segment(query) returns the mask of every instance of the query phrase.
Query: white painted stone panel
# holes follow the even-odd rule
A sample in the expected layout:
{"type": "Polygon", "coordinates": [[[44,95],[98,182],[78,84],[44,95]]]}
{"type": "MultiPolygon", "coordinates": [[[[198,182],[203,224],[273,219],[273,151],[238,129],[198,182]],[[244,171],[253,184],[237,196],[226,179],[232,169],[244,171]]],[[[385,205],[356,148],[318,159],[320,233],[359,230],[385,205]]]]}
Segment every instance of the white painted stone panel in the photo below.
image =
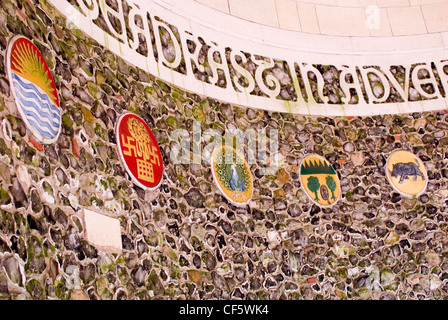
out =
{"type": "Polygon", "coordinates": [[[312,33],[317,34],[315,33],[320,33],[320,29],[319,24],[316,13],[315,5],[314,4],[306,3],[297,3],[297,7],[301,24],[301,28],[303,32],[312,33]]]}
{"type": "Polygon", "coordinates": [[[365,22],[366,21],[365,14],[365,10],[362,8],[355,8],[328,6],[316,5],[316,12],[318,19],[321,33],[329,35],[339,35],[343,34],[347,36],[356,36],[365,37],[370,35],[369,29],[367,29],[365,22]]]}
{"type": "Polygon", "coordinates": [[[442,32],[448,31],[448,3],[444,3],[429,5],[425,5],[421,7],[424,17],[427,28],[429,33],[442,32]]]}
{"type": "Polygon", "coordinates": [[[247,0],[243,1],[239,0],[229,0],[230,13],[233,15],[243,19],[259,23],[266,25],[278,27],[278,21],[276,15],[271,13],[276,13],[275,0],[247,0]]]}
{"type": "Polygon", "coordinates": [[[198,2],[203,4],[220,11],[227,13],[229,13],[229,7],[228,0],[195,0],[198,2]]]}
{"type": "Polygon", "coordinates": [[[414,7],[403,7],[389,8],[387,9],[393,34],[396,36],[409,35],[422,34],[426,34],[427,32],[425,21],[420,7],[416,6],[414,7]]]}
{"type": "Polygon", "coordinates": [[[297,9],[296,3],[290,0],[276,0],[276,7],[277,15],[279,23],[279,27],[283,29],[298,31],[301,31],[301,28],[299,16],[297,9]]]}
{"type": "Polygon", "coordinates": [[[92,245],[103,251],[115,253],[121,253],[122,249],[121,232],[119,220],[84,208],[83,210],[84,216],[85,230],[86,240],[92,245]]]}
{"type": "Polygon", "coordinates": [[[409,0],[377,0],[379,6],[382,7],[408,7],[410,4],[409,0]]]}

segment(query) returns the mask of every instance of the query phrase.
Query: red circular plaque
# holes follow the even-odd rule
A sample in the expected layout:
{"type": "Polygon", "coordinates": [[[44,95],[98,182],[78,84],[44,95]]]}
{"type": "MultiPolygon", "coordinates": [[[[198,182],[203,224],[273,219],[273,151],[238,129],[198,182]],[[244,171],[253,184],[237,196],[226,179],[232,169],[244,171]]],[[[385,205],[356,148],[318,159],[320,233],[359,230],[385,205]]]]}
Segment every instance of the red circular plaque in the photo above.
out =
{"type": "Polygon", "coordinates": [[[156,139],[149,127],[140,117],[132,113],[126,113],[119,117],[116,126],[116,136],[119,155],[127,171],[135,184],[142,188],[152,190],[158,188],[161,183],[163,174],[163,163],[161,153],[156,139]]]}

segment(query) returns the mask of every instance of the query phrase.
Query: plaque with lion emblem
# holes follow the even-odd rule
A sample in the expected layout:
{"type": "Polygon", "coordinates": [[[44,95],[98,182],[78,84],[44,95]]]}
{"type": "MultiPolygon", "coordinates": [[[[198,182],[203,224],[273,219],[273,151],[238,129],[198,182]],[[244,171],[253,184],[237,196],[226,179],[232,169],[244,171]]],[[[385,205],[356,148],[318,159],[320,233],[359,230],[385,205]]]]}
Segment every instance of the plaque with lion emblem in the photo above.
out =
{"type": "Polygon", "coordinates": [[[389,157],[386,164],[386,175],[388,180],[394,189],[402,195],[410,198],[418,196],[425,191],[428,179],[426,170],[422,161],[415,155],[409,151],[401,150],[396,150],[389,157]]]}
{"type": "Polygon", "coordinates": [[[163,175],[163,165],[162,156],[156,138],[145,121],[138,116],[132,113],[126,113],[119,117],[116,126],[116,135],[118,148],[120,157],[125,168],[134,183],[141,188],[148,190],[153,190],[158,188],[161,183],[163,175]]]}

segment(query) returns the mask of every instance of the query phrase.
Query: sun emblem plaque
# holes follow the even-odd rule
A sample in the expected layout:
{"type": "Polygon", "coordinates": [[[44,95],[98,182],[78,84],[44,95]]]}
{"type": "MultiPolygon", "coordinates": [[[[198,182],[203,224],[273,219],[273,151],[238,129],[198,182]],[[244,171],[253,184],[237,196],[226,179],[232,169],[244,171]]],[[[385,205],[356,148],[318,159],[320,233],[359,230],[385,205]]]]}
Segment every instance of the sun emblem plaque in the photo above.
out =
{"type": "Polygon", "coordinates": [[[18,110],[21,117],[32,134],[38,141],[44,144],[49,144],[55,142],[60,134],[62,118],[58,95],[53,78],[46,62],[37,47],[28,39],[23,36],[15,36],[9,41],[7,52],[7,71],[13,96],[18,110]]]}
{"type": "Polygon", "coordinates": [[[328,207],[334,205],[338,200],[340,198],[341,192],[339,179],[335,170],[325,158],[317,155],[309,155],[302,161],[299,174],[302,188],[311,200],[318,205],[322,207],[328,207]]]}
{"type": "Polygon", "coordinates": [[[253,192],[253,179],[248,165],[243,156],[233,147],[227,145],[223,145],[215,148],[212,154],[211,161],[212,171],[214,179],[220,190],[230,202],[236,205],[243,205],[248,203],[251,199],[253,192]]]}
{"type": "Polygon", "coordinates": [[[386,163],[386,175],[389,182],[396,191],[407,197],[416,197],[425,191],[428,179],[427,173],[423,163],[418,157],[409,151],[401,150],[396,150],[390,155],[386,163]]]}
{"type": "Polygon", "coordinates": [[[147,190],[155,190],[160,186],[163,175],[163,165],[162,156],[156,139],[149,127],[140,117],[132,113],[125,113],[119,117],[116,126],[116,133],[118,150],[122,163],[136,185],[147,190]]]}

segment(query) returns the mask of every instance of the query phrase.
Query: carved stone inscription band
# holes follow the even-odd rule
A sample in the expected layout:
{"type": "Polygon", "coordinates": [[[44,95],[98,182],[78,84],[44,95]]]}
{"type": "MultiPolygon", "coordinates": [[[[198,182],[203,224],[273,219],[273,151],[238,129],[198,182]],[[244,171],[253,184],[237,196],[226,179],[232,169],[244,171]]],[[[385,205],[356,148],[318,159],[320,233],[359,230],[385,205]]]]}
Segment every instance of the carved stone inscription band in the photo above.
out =
{"type": "Polygon", "coordinates": [[[418,112],[443,109],[447,108],[448,78],[448,51],[442,48],[431,51],[424,50],[383,53],[378,47],[378,54],[313,52],[304,43],[303,48],[282,46],[267,42],[255,41],[208,26],[195,19],[189,19],[156,1],[132,0],[125,2],[118,0],[110,5],[105,1],[85,0],[48,0],[67,17],[68,21],[117,55],[138,67],[180,88],[230,103],[273,111],[311,115],[348,116],[418,112]]]}

